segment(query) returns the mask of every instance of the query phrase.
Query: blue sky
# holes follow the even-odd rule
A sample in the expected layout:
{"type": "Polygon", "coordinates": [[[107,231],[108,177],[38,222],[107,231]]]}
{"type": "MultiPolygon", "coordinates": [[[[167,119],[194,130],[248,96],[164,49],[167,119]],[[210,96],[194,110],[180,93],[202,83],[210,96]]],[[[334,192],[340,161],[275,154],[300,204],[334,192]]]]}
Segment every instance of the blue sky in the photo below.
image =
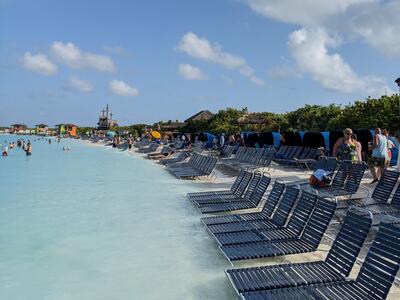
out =
{"type": "Polygon", "coordinates": [[[100,111],[108,102],[120,124],[149,123],[161,120],[182,120],[202,109],[214,111],[228,107],[247,107],[251,111],[285,112],[307,104],[345,104],[355,100],[397,91],[393,80],[400,75],[400,18],[396,15],[400,8],[400,1],[358,0],[319,1],[269,0],[245,0],[99,1],[34,1],[0,0],[0,126],[22,121],[30,125],[44,122],[51,125],[61,122],[72,122],[81,125],[95,125],[100,111]]]}

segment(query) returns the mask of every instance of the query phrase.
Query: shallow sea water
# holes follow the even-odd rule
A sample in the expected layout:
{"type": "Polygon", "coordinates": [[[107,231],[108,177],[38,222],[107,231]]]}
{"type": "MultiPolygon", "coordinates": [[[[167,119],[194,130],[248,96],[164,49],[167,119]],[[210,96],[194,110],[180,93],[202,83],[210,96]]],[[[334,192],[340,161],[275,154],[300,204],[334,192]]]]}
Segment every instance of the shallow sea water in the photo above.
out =
{"type": "MultiPolygon", "coordinates": [[[[185,197],[186,193],[205,189],[198,183],[178,180],[157,164],[140,157],[105,147],[90,146],[80,141],[68,140],[56,143],[54,139],[50,145],[44,140],[34,141],[35,137],[30,137],[33,142],[33,155],[27,158],[21,149],[11,150],[8,157],[0,159],[0,299],[20,300],[135,299],[236,299],[235,294],[223,272],[230,266],[200,222],[200,214],[185,197]],[[62,146],[70,146],[72,151],[62,151],[62,146]]],[[[15,140],[19,137],[2,135],[0,142],[15,140]]]]}

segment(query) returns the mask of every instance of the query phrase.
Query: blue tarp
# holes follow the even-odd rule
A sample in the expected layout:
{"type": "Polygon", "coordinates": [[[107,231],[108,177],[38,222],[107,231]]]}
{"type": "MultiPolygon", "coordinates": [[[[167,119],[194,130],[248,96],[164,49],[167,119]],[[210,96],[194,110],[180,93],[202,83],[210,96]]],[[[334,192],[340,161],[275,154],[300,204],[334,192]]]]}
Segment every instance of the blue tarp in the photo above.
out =
{"type": "Polygon", "coordinates": [[[272,132],[274,140],[274,146],[277,147],[280,145],[281,135],[279,132],[272,132]]]}
{"type": "Polygon", "coordinates": [[[302,140],[303,140],[305,132],[306,131],[298,131],[300,135],[301,139],[302,140]]]}
{"type": "Polygon", "coordinates": [[[112,138],[113,137],[117,134],[113,131],[107,131],[107,136],[112,138]]]}
{"type": "Polygon", "coordinates": [[[330,143],[329,138],[330,132],[326,131],[321,132],[322,136],[323,135],[325,142],[326,147],[324,148],[329,149],[330,149],[330,143]]]}

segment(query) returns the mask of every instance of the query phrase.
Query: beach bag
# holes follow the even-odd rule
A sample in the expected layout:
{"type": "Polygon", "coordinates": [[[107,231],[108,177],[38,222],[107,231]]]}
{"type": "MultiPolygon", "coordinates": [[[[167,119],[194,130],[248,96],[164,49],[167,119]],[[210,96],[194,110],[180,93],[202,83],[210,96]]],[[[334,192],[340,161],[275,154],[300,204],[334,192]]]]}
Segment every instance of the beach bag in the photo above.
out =
{"type": "Polygon", "coordinates": [[[316,187],[324,187],[330,184],[332,172],[323,170],[324,169],[318,169],[310,176],[309,181],[310,185],[316,187]]]}

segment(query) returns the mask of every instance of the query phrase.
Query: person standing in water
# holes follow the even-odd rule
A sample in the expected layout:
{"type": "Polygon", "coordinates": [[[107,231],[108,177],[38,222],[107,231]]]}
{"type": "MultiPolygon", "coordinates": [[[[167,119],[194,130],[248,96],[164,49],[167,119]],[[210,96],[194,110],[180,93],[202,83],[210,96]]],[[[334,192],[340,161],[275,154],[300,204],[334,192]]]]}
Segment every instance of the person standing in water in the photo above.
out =
{"type": "Polygon", "coordinates": [[[128,146],[129,152],[132,148],[132,144],[133,144],[132,138],[128,138],[128,146]]]}
{"type": "Polygon", "coordinates": [[[26,147],[26,150],[25,151],[27,156],[33,155],[32,154],[32,146],[30,142],[29,141],[26,147]]]}
{"type": "Polygon", "coordinates": [[[4,157],[8,156],[8,147],[6,146],[4,147],[2,147],[2,156],[6,156],[4,157]]]}

